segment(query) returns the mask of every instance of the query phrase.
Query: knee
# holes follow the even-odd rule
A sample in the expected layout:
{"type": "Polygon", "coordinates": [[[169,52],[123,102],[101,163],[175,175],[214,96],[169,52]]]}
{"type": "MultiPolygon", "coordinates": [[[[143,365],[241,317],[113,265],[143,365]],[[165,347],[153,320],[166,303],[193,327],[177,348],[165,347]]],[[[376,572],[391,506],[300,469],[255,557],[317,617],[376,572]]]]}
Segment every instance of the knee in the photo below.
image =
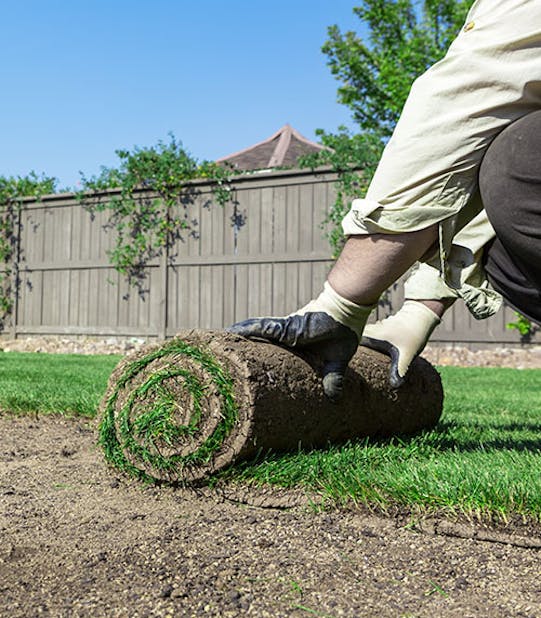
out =
{"type": "Polygon", "coordinates": [[[532,216],[532,204],[539,204],[541,214],[541,169],[539,165],[541,126],[541,110],[524,117],[513,123],[499,134],[488,148],[480,167],[479,178],[480,193],[488,216],[498,236],[505,236],[506,232],[518,226],[523,227],[524,219],[532,216]]]}

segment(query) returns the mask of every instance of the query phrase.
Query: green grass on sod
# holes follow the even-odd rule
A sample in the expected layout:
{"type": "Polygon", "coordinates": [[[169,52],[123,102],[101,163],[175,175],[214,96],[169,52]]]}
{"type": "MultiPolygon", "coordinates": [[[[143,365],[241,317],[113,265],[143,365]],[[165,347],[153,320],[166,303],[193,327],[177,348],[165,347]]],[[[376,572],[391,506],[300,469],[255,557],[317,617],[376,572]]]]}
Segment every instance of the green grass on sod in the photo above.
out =
{"type": "MultiPolygon", "coordinates": [[[[541,370],[527,370],[443,367],[441,371],[445,392],[445,405],[442,420],[435,430],[410,438],[381,441],[368,440],[319,451],[266,456],[258,461],[242,464],[221,475],[227,479],[257,483],[270,483],[288,487],[300,486],[317,490],[338,503],[353,501],[385,508],[399,506],[503,518],[516,514],[541,518],[541,370]]],[[[0,355],[0,409],[21,412],[60,413],[94,415],[110,374],[120,357],[5,353],[0,355]]]]}
{"type": "Polygon", "coordinates": [[[59,413],[89,417],[95,416],[99,402],[105,390],[109,376],[121,357],[112,355],[99,355],[94,356],[84,355],[0,352],[0,410],[18,413],[32,412],[39,413],[59,413]]]}
{"type": "Polygon", "coordinates": [[[323,490],[325,495],[340,503],[350,500],[383,508],[399,505],[479,516],[499,516],[504,519],[512,513],[541,518],[541,370],[441,367],[440,371],[444,385],[445,399],[443,418],[435,430],[411,438],[382,441],[366,441],[317,452],[293,454],[267,458],[255,464],[245,465],[229,473],[231,477],[290,486],[300,485],[323,490]]]}

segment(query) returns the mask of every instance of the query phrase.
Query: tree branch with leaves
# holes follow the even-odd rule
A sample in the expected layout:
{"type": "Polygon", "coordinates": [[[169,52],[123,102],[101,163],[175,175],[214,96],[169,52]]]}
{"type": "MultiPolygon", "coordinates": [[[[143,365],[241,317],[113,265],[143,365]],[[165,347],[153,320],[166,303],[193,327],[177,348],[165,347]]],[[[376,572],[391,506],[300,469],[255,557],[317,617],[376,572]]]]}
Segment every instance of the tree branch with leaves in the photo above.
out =
{"type": "Polygon", "coordinates": [[[321,50],[327,57],[331,72],[340,83],[338,90],[338,101],[351,109],[353,119],[362,131],[367,131],[383,139],[388,138],[392,133],[414,80],[443,56],[464,22],[472,1],[441,0],[427,0],[421,4],[410,0],[366,0],[352,10],[364,26],[360,30],[364,35],[349,31],[343,33],[336,24],[328,28],[328,39],[321,50]]]}
{"type": "Polygon", "coordinates": [[[98,176],[87,178],[82,174],[82,190],[77,194],[81,204],[92,214],[99,212],[107,212],[107,227],[116,230],[115,245],[108,253],[112,264],[118,272],[125,276],[129,284],[143,294],[148,263],[174,244],[184,233],[194,234],[197,223],[190,217],[189,208],[198,194],[198,189],[192,184],[196,179],[210,182],[213,197],[218,205],[224,206],[232,197],[231,177],[239,173],[210,161],[199,162],[186,151],[180,141],[171,134],[168,142],[159,141],[156,146],[143,148],[136,147],[131,151],[123,149],[115,151],[120,161],[117,167],[103,168],[98,176]]]}
{"type": "Polygon", "coordinates": [[[339,83],[337,100],[351,109],[353,121],[360,127],[358,134],[340,126],[335,134],[318,130],[321,143],[329,148],[302,158],[300,164],[304,167],[330,166],[339,176],[336,185],[337,197],[324,224],[334,255],[340,251],[343,241],[340,224],[353,198],[364,196],[377,165],[385,144],[393,131],[414,80],[430,66],[444,55],[448,46],[464,22],[471,1],[443,1],[427,0],[421,6],[410,0],[366,0],[352,10],[360,21],[359,33],[350,31],[343,33],[336,24],[328,28],[328,39],[322,47],[332,73],[339,83]]]}

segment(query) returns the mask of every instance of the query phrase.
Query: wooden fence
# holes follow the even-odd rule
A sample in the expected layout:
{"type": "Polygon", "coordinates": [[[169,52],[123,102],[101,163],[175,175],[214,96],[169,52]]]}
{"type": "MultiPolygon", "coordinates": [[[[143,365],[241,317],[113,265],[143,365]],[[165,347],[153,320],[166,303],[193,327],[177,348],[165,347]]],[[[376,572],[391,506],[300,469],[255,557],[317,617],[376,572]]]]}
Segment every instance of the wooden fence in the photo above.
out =
{"type": "MultiPolygon", "coordinates": [[[[19,281],[11,323],[6,325],[2,337],[23,337],[35,335],[92,336],[168,337],[185,328],[220,328],[250,316],[287,314],[305,303],[318,293],[332,263],[329,246],[321,226],[335,194],[333,173],[295,170],[261,173],[235,179],[233,202],[224,207],[213,204],[210,185],[195,182],[196,196],[189,208],[189,218],[197,221],[197,235],[187,234],[163,255],[148,265],[145,295],[131,289],[110,264],[107,251],[114,246],[114,231],[106,228],[106,214],[98,212],[94,218],[69,194],[47,196],[39,202],[25,201],[18,228],[19,281]]],[[[520,335],[504,326],[514,317],[509,309],[488,320],[476,322],[458,302],[434,335],[433,342],[468,344],[520,344],[520,335]]],[[[398,285],[390,294],[391,306],[398,307],[403,289],[398,285]]],[[[389,306],[378,309],[379,316],[389,310],[389,306]]]]}

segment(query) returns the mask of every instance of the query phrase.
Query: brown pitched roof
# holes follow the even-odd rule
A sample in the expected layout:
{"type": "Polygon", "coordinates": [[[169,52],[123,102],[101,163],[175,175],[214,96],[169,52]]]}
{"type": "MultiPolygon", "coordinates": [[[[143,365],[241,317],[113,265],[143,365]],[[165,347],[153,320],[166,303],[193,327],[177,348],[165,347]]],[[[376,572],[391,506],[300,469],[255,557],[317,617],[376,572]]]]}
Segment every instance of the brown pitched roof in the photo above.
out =
{"type": "Polygon", "coordinates": [[[250,147],[217,160],[218,163],[227,163],[240,170],[248,170],[267,169],[275,167],[295,166],[299,157],[303,155],[322,150],[324,147],[307,139],[292,127],[288,123],[267,139],[250,147]]]}

